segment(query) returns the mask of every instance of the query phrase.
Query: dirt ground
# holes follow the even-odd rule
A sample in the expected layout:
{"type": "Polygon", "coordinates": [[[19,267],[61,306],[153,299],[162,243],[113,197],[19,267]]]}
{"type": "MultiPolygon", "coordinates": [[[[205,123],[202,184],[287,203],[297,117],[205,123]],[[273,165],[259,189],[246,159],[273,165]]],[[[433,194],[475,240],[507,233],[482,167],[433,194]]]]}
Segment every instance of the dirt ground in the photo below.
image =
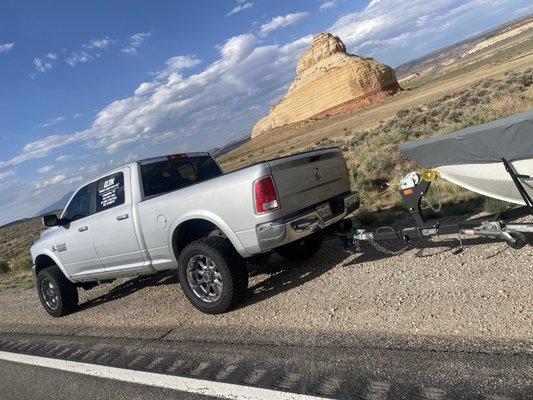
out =
{"type": "Polygon", "coordinates": [[[452,255],[451,248],[459,245],[456,237],[450,237],[421,243],[399,256],[385,256],[366,244],[362,253],[350,254],[335,240],[327,241],[313,260],[290,264],[274,254],[265,265],[249,265],[250,285],[247,298],[240,307],[223,315],[213,316],[203,314],[191,306],[182,294],[174,274],[125,280],[85,292],[80,290],[82,305],[77,313],[58,319],[50,318],[41,307],[35,289],[0,293],[0,331],[138,337],[193,340],[200,335],[218,340],[238,340],[286,342],[305,340],[318,341],[336,340],[349,342],[352,338],[376,335],[383,337],[408,337],[410,342],[430,338],[448,338],[472,345],[481,341],[518,341],[533,351],[533,249],[530,245],[520,250],[513,250],[503,243],[488,242],[478,239],[463,240],[465,244],[472,243],[460,255],[452,255]]]}

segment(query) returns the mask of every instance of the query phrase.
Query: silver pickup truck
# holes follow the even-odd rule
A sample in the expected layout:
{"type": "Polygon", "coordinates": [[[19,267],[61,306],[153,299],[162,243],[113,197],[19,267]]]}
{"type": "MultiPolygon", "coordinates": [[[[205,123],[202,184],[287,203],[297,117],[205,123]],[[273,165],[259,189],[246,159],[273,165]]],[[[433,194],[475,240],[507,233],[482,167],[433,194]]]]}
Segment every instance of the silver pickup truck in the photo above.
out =
{"type": "Polygon", "coordinates": [[[226,174],[208,153],[176,154],[137,161],[114,169],[81,186],[74,194],[60,217],[53,214],[42,217],[47,228],[31,249],[38,294],[45,310],[55,318],[72,312],[78,305],[78,288],[88,289],[120,277],[155,274],[167,270],[176,270],[183,291],[192,304],[203,312],[215,314],[224,312],[239,302],[245,295],[248,284],[246,259],[275,251],[291,260],[311,257],[320,247],[323,229],[342,223],[342,219],[359,206],[358,195],[351,192],[347,167],[339,149],[333,148],[307,152],[260,163],[226,174]]]}

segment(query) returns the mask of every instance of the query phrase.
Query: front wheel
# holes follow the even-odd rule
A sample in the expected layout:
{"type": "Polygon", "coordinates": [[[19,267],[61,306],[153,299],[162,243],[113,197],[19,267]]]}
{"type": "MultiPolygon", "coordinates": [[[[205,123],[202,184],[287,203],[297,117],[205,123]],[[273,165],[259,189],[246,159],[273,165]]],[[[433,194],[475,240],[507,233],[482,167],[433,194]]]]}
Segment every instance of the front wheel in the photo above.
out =
{"type": "Polygon", "coordinates": [[[239,255],[227,239],[220,237],[206,237],[193,242],[186,246],[179,255],[178,262],[178,278],[183,291],[190,302],[202,312],[210,314],[218,314],[223,313],[240,302],[246,293],[248,282],[248,274],[245,261],[239,255]]]}
{"type": "Polygon", "coordinates": [[[67,279],[56,265],[42,269],[37,276],[37,289],[40,300],[47,313],[54,317],[60,317],[69,314],[77,308],[79,300],[76,286],[67,279]]]}

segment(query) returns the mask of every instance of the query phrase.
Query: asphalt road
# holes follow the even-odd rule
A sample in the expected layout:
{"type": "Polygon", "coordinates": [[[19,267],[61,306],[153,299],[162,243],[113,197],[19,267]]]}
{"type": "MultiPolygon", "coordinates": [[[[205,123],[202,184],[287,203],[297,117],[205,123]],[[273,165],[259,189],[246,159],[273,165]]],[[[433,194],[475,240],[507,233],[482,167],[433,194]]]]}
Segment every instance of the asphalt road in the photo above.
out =
{"type": "Polygon", "coordinates": [[[5,400],[32,400],[36,399],[43,400],[70,400],[74,399],[81,400],[135,400],[139,399],[162,400],[174,399],[193,400],[204,400],[215,399],[212,397],[193,394],[143,385],[135,384],[100,378],[69,372],[4,361],[0,361],[0,399],[5,400]]]}
{"type": "MultiPolygon", "coordinates": [[[[0,351],[159,374],[314,396],[339,399],[432,399],[533,399],[533,357],[531,353],[511,354],[408,350],[361,347],[330,347],[258,346],[224,343],[184,342],[33,335],[10,335],[0,334],[0,351]]],[[[91,390],[90,399],[109,398],[181,398],[190,399],[205,398],[181,393],[173,394],[163,390],[88,377],[82,375],[2,362],[0,366],[0,399],[49,398],[85,398],[85,390],[91,390]]]]}

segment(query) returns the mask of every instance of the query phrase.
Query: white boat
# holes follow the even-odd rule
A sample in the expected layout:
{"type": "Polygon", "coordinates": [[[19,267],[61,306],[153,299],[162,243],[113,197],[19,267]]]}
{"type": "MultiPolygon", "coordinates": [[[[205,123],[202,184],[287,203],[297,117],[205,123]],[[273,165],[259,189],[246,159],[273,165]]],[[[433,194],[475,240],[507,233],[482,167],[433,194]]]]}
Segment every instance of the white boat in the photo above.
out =
{"type": "Polygon", "coordinates": [[[452,134],[403,144],[398,148],[401,153],[423,167],[436,170],[442,178],[479,194],[512,203],[532,206],[533,190],[533,109],[523,113],[489,123],[468,128],[452,134]]]}

